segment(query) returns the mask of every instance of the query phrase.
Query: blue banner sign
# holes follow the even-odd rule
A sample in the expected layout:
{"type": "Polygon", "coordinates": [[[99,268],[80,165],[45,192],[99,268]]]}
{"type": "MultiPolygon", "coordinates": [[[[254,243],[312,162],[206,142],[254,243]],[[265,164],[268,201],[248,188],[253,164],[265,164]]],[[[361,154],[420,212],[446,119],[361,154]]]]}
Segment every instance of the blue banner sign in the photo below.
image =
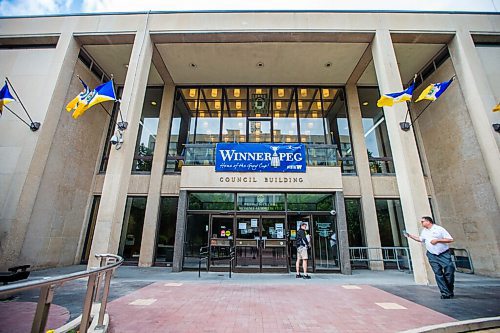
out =
{"type": "Polygon", "coordinates": [[[272,144],[256,143],[217,143],[216,147],[215,172],[306,172],[306,152],[305,145],[297,143],[291,144],[276,143],[272,144]]]}

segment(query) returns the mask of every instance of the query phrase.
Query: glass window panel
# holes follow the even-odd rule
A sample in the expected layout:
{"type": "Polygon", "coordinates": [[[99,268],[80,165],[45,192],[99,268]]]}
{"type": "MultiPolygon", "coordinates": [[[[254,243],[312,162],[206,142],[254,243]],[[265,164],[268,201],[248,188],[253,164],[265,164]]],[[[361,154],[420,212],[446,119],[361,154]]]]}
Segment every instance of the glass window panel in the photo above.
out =
{"type": "Polygon", "coordinates": [[[336,88],[334,97],[331,94],[327,101],[331,100],[331,106],[327,109],[325,109],[326,115],[326,120],[328,124],[330,134],[330,138],[333,144],[337,145],[337,150],[342,170],[342,173],[356,173],[355,168],[351,142],[349,124],[347,113],[347,109],[343,92],[344,91],[336,88]]]}
{"type": "MultiPolygon", "coordinates": [[[[284,143],[293,142],[299,142],[298,132],[297,117],[297,112],[296,114],[297,107],[296,103],[295,98],[291,98],[296,94],[293,93],[293,89],[285,89],[285,95],[287,98],[289,93],[291,97],[287,99],[283,99],[282,110],[274,109],[273,126],[273,130],[274,142],[280,142],[284,143]]],[[[273,107],[277,107],[274,104],[273,107]]],[[[282,88],[278,88],[278,90],[282,88]]]]}
{"type": "Polygon", "coordinates": [[[278,194],[249,193],[248,193],[237,193],[237,209],[241,211],[285,211],[285,195],[280,193],[278,194]]]}
{"type": "Polygon", "coordinates": [[[355,199],[347,198],[344,200],[346,212],[346,218],[348,233],[349,246],[354,247],[361,247],[365,246],[363,226],[363,222],[361,210],[361,204],[360,199],[355,199]]]}
{"type": "Polygon", "coordinates": [[[162,197],[160,203],[160,211],[158,231],[155,263],[159,263],[163,262],[168,263],[173,263],[173,255],[175,239],[175,234],[177,217],[178,197],[162,197]]]}
{"type": "Polygon", "coordinates": [[[401,231],[405,229],[401,203],[399,199],[375,199],[380,238],[381,242],[381,246],[387,247],[398,246],[409,246],[406,237],[402,236],[401,231]]]}
{"type": "MultiPolygon", "coordinates": [[[[187,216],[186,233],[184,244],[184,255],[183,268],[196,268],[197,270],[199,264],[200,248],[209,246],[208,245],[209,215],[196,215],[190,214],[187,216]]],[[[206,268],[207,260],[202,261],[202,268],[206,268]]]]}
{"type": "Polygon", "coordinates": [[[334,208],[333,203],[333,195],[329,194],[317,194],[306,193],[302,194],[287,194],[287,209],[290,211],[330,211],[334,208]]]}
{"type": "Polygon", "coordinates": [[[389,139],[384,115],[383,108],[378,108],[376,104],[379,97],[379,92],[377,88],[359,88],[358,93],[361,107],[362,121],[364,132],[365,141],[370,167],[371,174],[380,174],[395,173],[392,157],[392,152],[389,139]]]}
{"type": "MultiPolygon", "coordinates": [[[[228,98],[225,105],[230,107],[224,109],[223,114],[222,137],[222,142],[246,142],[246,110],[243,110],[243,104],[240,98],[236,101],[230,101],[228,98]]],[[[241,89],[240,92],[236,95],[241,96],[242,94],[241,89]]],[[[234,89],[226,89],[229,91],[234,91],[234,89]]]]}
{"type": "Polygon", "coordinates": [[[163,89],[162,87],[147,87],[146,90],[141,117],[136,144],[134,159],[132,167],[132,171],[151,171],[153,157],[159,119],[163,89]]]}
{"type": "Polygon", "coordinates": [[[139,260],[144,220],[146,205],[146,197],[128,197],[126,204],[122,229],[119,246],[118,255],[122,256],[124,260],[136,262],[139,260]]]}
{"type": "Polygon", "coordinates": [[[323,105],[320,94],[320,88],[299,88],[299,111],[300,135],[302,143],[317,144],[321,144],[326,143],[323,116],[323,105]]]}
{"type": "Polygon", "coordinates": [[[249,131],[248,142],[271,142],[271,122],[268,120],[249,120],[249,131]]]}
{"type": "Polygon", "coordinates": [[[265,87],[249,88],[249,101],[250,105],[249,112],[249,117],[271,117],[270,109],[271,110],[270,106],[271,98],[270,89],[265,87]]]}
{"type": "Polygon", "coordinates": [[[190,193],[188,200],[188,210],[234,210],[234,193],[190,193]]]}

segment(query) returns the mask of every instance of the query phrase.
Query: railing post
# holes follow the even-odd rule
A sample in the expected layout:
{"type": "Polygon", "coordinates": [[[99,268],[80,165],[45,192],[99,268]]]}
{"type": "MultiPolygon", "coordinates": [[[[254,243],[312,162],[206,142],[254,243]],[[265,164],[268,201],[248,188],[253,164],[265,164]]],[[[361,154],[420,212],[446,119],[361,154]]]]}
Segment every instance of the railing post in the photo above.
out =
{"type": "Polygon", "coordinates": [[[80,326],[80,333],[82,333],[87,332],[89,324],[92,305],[92,301],[94,297],[94,288],[96,280],[96,275],[98,274],[91,274],[88,278],[87,289],[84,301],[83,307],[82,318],[80,326]]]}
{"type": "Polygon", "coordinates": [[[33,320],[31,332],[34,333],[41,333],[45,332],[45,328],[46,324],[51,303],[53,299],[54,286],[52,285],[42,286],[41,289],[40,294],[35,314],[34,320],[33,320]]]}
{"type": "Polygon", "coordinates": [[[114,272],[114,270],[110,270],[105,273],[105,277],[104,284],[103,292],[99,314],[98,323],[97,325],[98,327],[103,325],[104,317],[106,309],[109,292],[110,284],[112,275],[114,272]]]}

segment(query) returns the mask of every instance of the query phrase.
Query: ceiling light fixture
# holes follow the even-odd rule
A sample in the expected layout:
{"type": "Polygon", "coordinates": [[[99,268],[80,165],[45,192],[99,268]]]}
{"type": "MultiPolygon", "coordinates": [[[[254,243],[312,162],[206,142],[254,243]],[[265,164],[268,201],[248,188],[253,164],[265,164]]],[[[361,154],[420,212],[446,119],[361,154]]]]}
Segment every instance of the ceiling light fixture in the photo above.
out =
{"type": "Polygon", "coordinates": [[[262,94],[262,89],[258,88],[256,90],[256,94],[262,94]]]}
{"type": "Polygon", "coordinates": [[[279,90],[278,88],[278,97],[284,97],[285,93],[284,89],[280,88],[279,90]]]}
{"type": "Polygon", "coordinates": [[[154,106],[158,105],[157,104],[157,102],[155,101],[151,101],[151,105],[154,106]]]}
{"type": "Polygon", "coordinates": [[[324,66],[327,68],[328,68],[332,67],[332,63],[331,62],[327,62],[327,64],[326,62],[324,66]]]}
{"type": "Polygon", "coordinates": [[[317,101],[316,103],[318,110],[321,110],[322,109],[322,105],[321,101],[317,101]]]}
{"type": "Polygon", "coordinates": [[[221,102],[219,101],[215,101],[214,104],[215,109],[219,110],[221,106],[221,102]]]}
{"type": "Polygon", "coordinates": [[[240,97],[240,89],[234,89],[233,96],[237,98],[240,97]]]}
{"type": "Polygon", "coordinates": [[[218,89],[212,89],[211,92],[211,96],[213,97],[217,97],[218,91],[218,89]]]}
{"type": "Polygon", "coordinates": [[[329,89],[323,89],[323,97],[327,97],[325,98],[329,97],[330,93],[329,89]]]}
{"type": "Polygon", "coordinates": [[[259,62],[255,65],[259,68],[260,68],[264,67],[264,63],[263,62],[259,62]]]}
{"type": "Polygon", "coordinates": [[[241,104],[242,106],[241,101],[236,101],[235,106],[237,110],[241,109],[241,104]]]}
{"type": "Polygon", "coordinates": [[[306,97],[307,95],[307,89],[300,89],[300,92],[302,97],[306,97]]]}
{"type": "Polygon", "coordinates": [[[367,106],[369,104],[368,101],[364,101],[362,104],[363,106],[367,106]]]}
{"type": "Polygon", "coordinates": [[[301,100],[300,102],[299,100],[298,105],[299,110],[301,110],[303,108],[303,104],[301,100]]]}
{"type": "Polygon", "coordinates": [[[194,63],[190,63],[189,66],[189,67],[194,69],[195,68],[198,66],[194,63]]]}
{"type": "Polygon", "coordinates": [[[196,89],[189,89],[189,96],[192,98],[196,96],[196,89]]]}

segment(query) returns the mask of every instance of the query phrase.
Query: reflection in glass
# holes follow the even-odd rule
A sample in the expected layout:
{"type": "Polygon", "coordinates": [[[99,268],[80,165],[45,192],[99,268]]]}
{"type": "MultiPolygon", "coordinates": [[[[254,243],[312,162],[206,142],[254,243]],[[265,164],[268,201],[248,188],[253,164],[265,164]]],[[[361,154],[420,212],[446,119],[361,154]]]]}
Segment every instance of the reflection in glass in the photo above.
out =
{"type": "Polygon", "coordinates": [[[157,132],[163,89],[162,87],[147,87],[146,90],[138,133],[133,163],[132,167],[132,171],[151,171],[154,149],[156,141],[157,132]]]}
{"type": "Polygon", "coordinates": [[[169,263],[173,263],[173,254],[175,239],[175,235],[177,215],[178,197],[162,197],[160,203],[160,211],[158,231],[155,263],[164,262],[169,263]]]}
{"type": "Polygon", "coordinates": [[[190,193],[188,197],[188,210],[234,210],[234,193],[190,193]]]}
{"type": "Polygon", "coordinates": [[[237,193],[237,210],[244,211],[285,211],[285,195],[281,193],[277,194],[261,193],[237,193]]]}
{"type": "Polygon", "coordinates": [[[122,256],[127,261],[138,261],[139,259],[142,235],[146,205],[146,197],[128,197],[127,199],[120,241],[118,255],[122,256]]]}
{"type": "Polygon", "coordinates": [[[302,194],[296,194],[289,193],[287,196],[287,205],[289,211],[330,211],[334,208],[333,203],[333,195],[329,194],[314,194],[310,193],[302,194]]]}
{"type": "Polygon", "coordinates": [[[346,198],[344,201],[345,204],[348,233],[349,246],[354,247],[359,247],[366,246],[364,239],[363,223],[361,209],[361,204],[360,199],[356,199],[346,198]]]}
{"type": "Polygon", "coordinates": [[[318,215],[313,215],[313,241],[315,257],[314,259],[315,269],[333,269],[339,267],[338,244],[338,237],[334,219],[334,216],[318,215]]]}
{"type": "Polygon", "coordinates": [[[402,236],[401,231],[405,229],[401,203],[399,199],[375,199],[380,238],[382,247],[386,246],[390,247],[395,246],[409,246],[406,237],[402,236]]]}
{"type": "MultiPolygon", "coordinates": [[[[206,249],[208,252],[208,241],[209,219],[209,215],[197,215],[189,214],[187,217],[186,234],[184,244],[184,255],[183,268],[198,268],[200,252],[201,247],[207,247],[206,249]]],[[[205,259],[201,266],[206,268],[207,262],[205,259]]]]}
{"type": "Polygon", "coordinates": [[[377,88],[358,88],[358,92],[361,106],[362,121],[364,132],[365,141],[370,167],[371,174],[386,174],[395,172],[392,157],[392,153],[387,130],[386,122],[382,108],[377,107],[376,103],[379,97],[379,92],[377,88]]]}

